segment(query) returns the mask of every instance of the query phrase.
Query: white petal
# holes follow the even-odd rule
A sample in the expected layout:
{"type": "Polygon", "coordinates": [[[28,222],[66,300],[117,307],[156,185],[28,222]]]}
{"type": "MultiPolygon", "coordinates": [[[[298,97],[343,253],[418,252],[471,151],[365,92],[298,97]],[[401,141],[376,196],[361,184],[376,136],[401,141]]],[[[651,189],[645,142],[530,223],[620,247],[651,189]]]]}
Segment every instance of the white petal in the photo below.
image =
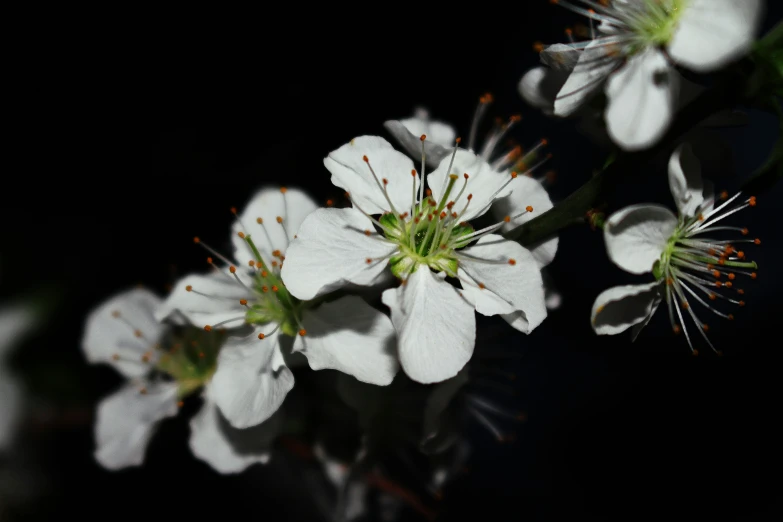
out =
{"type": "Polygon", "coordinates": [[[571,115],[575,112],[603,86],[605,80],[617,66],[619,61],[611,47],[593,42],[586,47],[560,91],[554,103],[554,111],[556,115],[565,117],[571,115]]]}
{"type": "Polygon", "coordinates": [[[279,408],[294,384],[293,373],[285,366],[279,346],[279,332],[270,333],[262,340],[257,337],[263,329],[258,329],[246,337],[229,337],[223,346],[218,356],[217,368],[207,392],[210,399],[215,402],[231,425],[240,429],[258,425],[272,416],[279,408]]]}
{"type": "Polygon", "coordinates": [[[706,72],[717,69],[747,53],[751,47],[763,13],[763,2],[759,0],[691,0],[682,13],[677,30],[668,46],[668,51],[671,57],[680,64],[698,72],[706,72]]]}
{"type": "Polygon", "coordinates": [[[466,188],[454,207],[454,211],[461,212],[467,201],[467,196],[472,193],[472,198],[461,218],[464,221],[469,221],[487,212],[494,201],[511,193],[513,182],[504,187],[510,179],[509,173],[502,173],[495,171],[479,156],[470,151],[459,148],[454,156],[453,164],[451,156],[444,158],[436,170],[427,176],[427,181],[436,201],[440,203],[448,184],[449,175],[454,174],[458,176],[448,199],[453,202],[462,188],[464,181],[463,175],[467,173],[469,176],[466,188]]]}
{"type": "Polygon", "coordinates": [[[265,464],[269,461],[271,445],[282,427],[282,410],[280,410],[265,422],[256,426],[245,429],[238,429],[231,426],[214,403],[207,399],[200,410],[190,421],[191,434],[189,445],[194,455],[220,473],[226,474],[242,472],[250,466],[257,463],[265,464]]]}
{"type": "Polygon", "coordinates": [[[154,347],[159,340],[164,328],[155,318],[154,314],[160,305],[161,299],[147,289],[132,289],[116,295],[101,304],[87,316],[82,343],[82,348],[88,361],[95,363],[105,362],[110,364],[125,376],[136,377],[146,374],[150,368],[149,364],[143,362],[142,358],[146,353],[153,363],[157,353],[154,347]],[[115,355],[119,356],[118,360],[114,360],[115,355]]]}
{"type": "Polygon", "coordinates": [[[146,386],[146,393],[142,394],[139,385],[127,384],[120,390],[101,401],[98,407],[95,428],[96,451],[95,458],[105,468],[115,470],[131,466],[137,466],[143,463],[146,447],[157,426],[158,422],[177,413],[177,385],[174,381],[168,383],[150,384],[146,386]]]}
{"type": "Polygon", "coordinates": [[[679,75],[669,65],[662,53],[655,49],[650,49],[629,59],[625,65],[609,78],[606,91],[609,100],[606,115],[607,129],[613,141],[626,150],[637,150],[649,147],[659,140],[668,128],[675,109],[679,83],[679,75]]]}
{"type": "Polygon", "coordinates": [[[319,209],[306,218],[300,229],[298,236],[289,247],[281,274],[289,292],[301,300],[308,300],[350,283],[361,285],[371,285],[386,268],[387,263],[385,259],[397,250],[396,246],[383,240],[375,231],[372,223],[355,208],[339,209],[319,209]],[[373,260],[367,264],[367,259],[373,260]]]}
{"type": "MultiPolygon", "coordinates": [[[[189,275],[178,281],[174,289],[157,311],[155,317],[162,321],[170,317],[180,314],[187,318],[189,322],[198,327],[221,324],[227,328],[241,326],[244,322],[246,308],[239,303],[241,299],[253,299],[253,293],[247,288],[252,285],[251,279],[243,274],[242,278],[245,286],[239,282],[227,273],[215,273],[208,275],[189,275]]],[[[237,269],[237,274],[243,273],[241,269],[237,269]]]]}
{"type": "Polygon", "coordinates": [[[306,332],[306,336],[297,336],[294,345],[294,351],[302,351],[313,370],[334,369],[353,376],[360,381],[378,385],[389,385],[399,369],[396,351],[395,330],[389,318],[356,296],[347,296],[324,304],[315,309],[305,309],[302,318],[302,325],[306,332]]]}
{"type": "Polygon", "coordinates": [[[389,132],[414,160],[414,164],[418,165],[422,151],[421,135],[425,135],[424,146],[425,162],[428,167],[435,168],[445,156],[450,154],[456,138],[456,131],[450,125],[440,122],[430,120],[426,112],[419,111],[416,117],[400,120],[390,120],[385,122],[384,126],[389,132]]]}
{"type": "Polygon", "coordinates": [[[668,169],[670,190],[681,216],[693,217],[704,201],[703,196],[704,187],[701,175],[701,166],[689,144],[684,143],[675,150],[670,159],[668,169]]]}
{"type": "Polygon", "coordinates": [[[670,210],[662,206],[653,204],[637,204],[625,208],[611,215],[607,220],[604,227],[604,237],[608,255],[612,261],[625,271],[636,274],[651,272],[654,264],[660,257],[677,225],[677,218],[670,210]]]}
{"type": "Polygon", "coordinates": [[[382,300],[391,310],[391,318],[398,335],[398,347],[401,364],[405,372],[411,379],[423,383],[440,382],[457,374],[469,360],[473,352],[475,341],[475,315],[473,309],[457,292],[455,288],[435,275],[425,266],[420,266],[402,286],[384,291],[382,300]]]}
{"type": "Polygon", "coordinates": [[[519,93],[525,101],[534,107],[540,109],[549,114],[553,113],[555,100],[558,94],[568,77],[568,74],[545,67],[539,66],[528,71],[522,78],[518,86],[519,93]]]}
{"type": "Polygon", "coordinates": [[[383,178],[388,181],[387,189],[389,198],[397,211],[401,213],[410,208],[413,180],[418,187],[418,176],[412,178],[411,171],[415,168],[412,160],[396,150],[383,138],[376,136],[362,136],[353,139],[349,143],[330,153],[324,160],[324,164],[332,175],[331,181],[336,186],[342,188],[350,193],[352,199],[367,213],[378,214],[391,210],[382,190],[379,186],[383,178]],[[370,169],[370,165],[377,176],[377,182],[370,169]],[[368,158],[369,164],[363,160],[364,155],[368,158]]]}
{"type": "Polygon", "coordinates": [[[305,217],[319,207],[305,192],[295,188],[289,188],[282,192],[280,188],[264,188],[255,194],[232,227],[232,241],[234,248],[234,257],[241,266],[247,266],[250,260],[257,261],[246,240],[239,237],[239,232],[249,235],[263,257],[263,261],[269,265],[272,260],[272,252],[278,250],[284,255],[289,243],[293,239],[305,217]],[[278,222],[278,218],[282,218],[282,223],[278,222]]]}
{"type": "MultiPolygon", "coordinates": [[[[507,232],[539,216],[553,207],[551,199],[541,183],[527,176],[518,176],[511,184],[513,191],[509,196],[496,201],[492,208],[493,214],[497,220],[503,220],[505,216],[516,216],[521,213],[529,206],[533,206],[533,211],[525,213],[505,224],[501,230],[507,232]]],[[[559,243],[558,236],[543,240],[529,247],[541,267],[548,265],[555,257],[559,243]]]]}
{"type": "Polygon", "coordinates": [[[557,72],[569,73],[573,71],[580,59],[580,52],[568,45],[564,44],[554,44],[545,48],[540,54],[540,61],[557,72]]]}
{"type": "Polygon", "coordinates": [[[596,333],[600,335],[612,335],[620,333],[635,325],[646,324],[654,312],[659,301],[658,281],[648,284],[619,286],[608,289],[601,293],[596,299],[593,306],[591,316],[591,324],[596,333]]]}
{"type": "Polygon", "coordinates": [[[21,407],[22,393],[17,380],[0,366],[0,453],[11,445],[21,416],[21,407]]]}
{"type": "Polygon", "coordinates": [[[471,381],[466,368],[455,376],[434,386],[432,392],[428,395],[426,400],[423,418],[423,434],[424,442],[437,436],[441,428],[441,417],[459,391],[471,381]]]}
{"type": "Polygon", "coordinates": [[[506,314],[518,311],[523,312],[531,330],[539,325],[547,316],[543,282],[539,265],[530,252],[516,242],[506,240],[502,236],[490,234],[481,238],[475,245],[461,251],[464,257],[459,261],[460,272],[468,274],[473,281],[484,285],[483,289],[471,286],[465,287],[464,294],[473,294],[473,298],[466,296],[468,300],[475,303],[477,311],[485,315],[506,314]],[[512,308],[505,310],[493,304],[488,304],[484,296],[492,293],[512,308]],[[481,262],[483,260],[496,261],[496,263],[481,262]]]}

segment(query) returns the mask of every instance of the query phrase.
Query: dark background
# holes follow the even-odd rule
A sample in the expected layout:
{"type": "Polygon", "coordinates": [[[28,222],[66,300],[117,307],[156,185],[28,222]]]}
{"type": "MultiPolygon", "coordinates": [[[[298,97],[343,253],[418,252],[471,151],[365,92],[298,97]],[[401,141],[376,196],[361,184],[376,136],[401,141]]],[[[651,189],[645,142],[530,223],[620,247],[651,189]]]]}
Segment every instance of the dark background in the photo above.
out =
{"type": "MultiPolygon", "coordinates": [[[[4,193],[2,292],[4,302],[43,287],[59,305],[47,324],[26,343],[13,360],[32,393],[19,451],[4,463],[40,483],[40,494],[18,510],[20,518],[75,514],[84,519],[154,516],[291,517],[316,520],[308,491],[286,459],[230,477],[220,476],[188,454],[186,418],[166,422],[148,450],[146,467],[110,474],[92,461],[92,408],[120,382],[110,369],[85,365],[78,345],[87,312],[113,293],[140,282],[161,292],[179,275],[204,268],[203,253],[191,243],[195,234],[219,246],[228,241],[232,206],[242,207],[257,189],[267,184],[303,187],[322,203],[342,192],[331,186],[321,158],[356,135],[384,133],[382,121],[409,116],[417,104],[466,133],[479,95],[489,90],[496,97],[490,116],[524,115],[515,135],[523,145],[548,137],[558,178],[550,193],[557,202],[574,190],[605,160],[606,153],[576,131],[574,122],[549,120],[524,104],[516,90],[521,75],[538,61],[532,43],[564,40],[563,28],[579,19],[543,0],[515,7],[451,5],[444,13],[426,12],[422,6],[374,6],[379,12],[276,14],[259,17],[257,27],[234,28],[232,20],[197,24],[185,19],[117,30],[115,18],[94,37],[71,33],[68,47],[51,46],[39,91],[32,93],[43,114],[27,122],[38,147],[4,193]]],[[[513,404],[527,413],[513,443],[500,444],[473,423],[467,429],[474,452],[468,469],[437,499],[426,500],[446,520],[560,520],[575,516],[585,520],[644,520],[674,515],[715,520],[770,520],[780,515],[779,330],[781,278],[773,263],[783,254],[776,203],[783,194],[780,186],[758,197],[759,207],[742,212],[735,221],[763,239],[751,257],[760,264],[759,281],[747,287],[746,307],[732,324],[711,322],[711,337],[726,353],[719,359],[702,345],[702,356],[692,357],[683,338],[672,336],[664,313],[659,313],[634,345],[625,335],[597,338],[589,326],[589,311],[597,294],[612,285],[635,281],[608,262],[600,233],[582,225],[564,231],[551,272],[564,302],[531,336],[522,336],[494,318],[480,318],[478,342],[520,352],[513,404]]],[[[721,131],[736,166],[736,177],[715,180],[718,187],[733,190],[767,157],[778,127],[773,117],[751,110],[749,127],[721,131]]],[[[670,205],[663,158],[653,176],[631,171],[610,202],[610,211],[632,202],[657,201],[670,205]]],[[[781,17],[781,5],[770,1],[765,30],[781,17]]]]}

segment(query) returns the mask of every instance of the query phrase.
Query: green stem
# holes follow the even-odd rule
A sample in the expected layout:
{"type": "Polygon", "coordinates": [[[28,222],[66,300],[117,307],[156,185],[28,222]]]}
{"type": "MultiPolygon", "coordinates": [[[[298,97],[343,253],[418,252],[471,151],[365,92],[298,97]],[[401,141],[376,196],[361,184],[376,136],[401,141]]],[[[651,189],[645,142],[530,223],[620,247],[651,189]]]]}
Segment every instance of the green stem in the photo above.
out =
{"type": "Polygon", "coordinates": [[[562,229],[579,222],[587,212],[604,199],[623,177],[636,177],[640,169],[662,151],[670,149],[682,135],[713,114],[735,106],[742,100],[745,84],[732,74],[713,87],[708,89],[681,110],[675,120],[657,146],[652,148],[636,152],[627,152],[618,154],[616,159],[597,175],[557,205],[534,219],[508,232],[505,236],[524,245],[531,245],[552,236],[562,229]]]}

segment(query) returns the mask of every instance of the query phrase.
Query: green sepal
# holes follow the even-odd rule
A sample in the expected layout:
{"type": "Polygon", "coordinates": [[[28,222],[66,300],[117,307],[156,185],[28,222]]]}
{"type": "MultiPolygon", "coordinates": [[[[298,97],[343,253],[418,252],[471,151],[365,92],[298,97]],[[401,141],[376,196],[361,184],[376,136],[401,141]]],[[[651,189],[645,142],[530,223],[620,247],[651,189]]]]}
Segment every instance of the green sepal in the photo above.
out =
{"type": "Polygon", "coordinates": [[[384,234],[387,238],[391,239],[395,239],[399,238],[400,234],[400,222],[399,217],[392,213],[385,213],[379,218],[379,222],[380,222],[383,228],[384,234]]]}

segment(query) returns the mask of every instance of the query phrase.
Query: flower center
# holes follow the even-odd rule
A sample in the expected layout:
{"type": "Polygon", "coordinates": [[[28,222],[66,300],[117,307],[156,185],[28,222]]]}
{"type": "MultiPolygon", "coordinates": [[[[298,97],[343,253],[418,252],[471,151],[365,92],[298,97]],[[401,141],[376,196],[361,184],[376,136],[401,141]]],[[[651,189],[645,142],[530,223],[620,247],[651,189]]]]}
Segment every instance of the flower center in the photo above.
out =
{"type": "Polygon", "coordinates": [[[299,330],[298,325],[298,318],[304,305],[300,300],[290,294],[282,281],[278,267],[282,266],[284,255],[279,251],[274,251],[271,256],[275,257],[273,270],[268,267],[249,235],[240,235],[252,250],[256,259],[251,287],[247,289],[250,300],[243,300],[239,302],[247,308],[245,319],[248,324],[259,325],[270,323],[277,323],[282,333],[291,336],[295,336],[299,330]]]}
{"type": "Polygon", "coordinates": [[[160,348],[163,352],[158,359],[155,369],[167,375],[177,382],[179,398],[183,398],[191,394],[209,382],[216,369],[217,356],[224,339],[224,332],[215,330],[208,332],[198,328],[186,327],[172,333],[162,342],[160,348]]]}
{"type": "Polygon", "coordinates": [[[629,19],[629,26],[638,40],[639,45],[634,47],[634,52],[639,51],[644,47],[651,46],[662,46],[668,44],[673,37],[681,16],[687,5],[687,0],[643,0],[638,2],[639,6],[623,8],[629,11],[626,15],[629,19]]]}

